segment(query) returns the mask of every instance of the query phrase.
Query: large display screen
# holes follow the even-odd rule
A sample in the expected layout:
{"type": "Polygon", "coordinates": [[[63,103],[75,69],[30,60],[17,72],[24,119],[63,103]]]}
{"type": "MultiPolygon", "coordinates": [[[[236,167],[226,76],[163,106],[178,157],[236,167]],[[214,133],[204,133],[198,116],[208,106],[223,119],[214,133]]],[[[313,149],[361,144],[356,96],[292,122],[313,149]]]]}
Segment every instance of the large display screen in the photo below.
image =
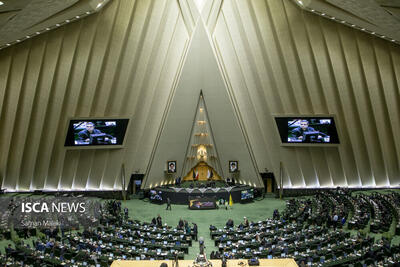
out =
{"type": "Polygon", "coordinates": [[[339,139],[334,119],[333,117],[275,117],[279,133],[283,144],[339,144],[339,139]]]}
{"type": "Polygon", "coordinates": [[[69,123],[65,146],[72,147],[104,146],[122,146],[128,123],[129,119],[72,119],[69,123]]]}
{"type": "Polygon", "coordinates": [[[242,190],[241,193],[241,200],[246,200],[253,199],[254,197],[254,190],[252,189],[248,189],[250,190],[242,190]]]}

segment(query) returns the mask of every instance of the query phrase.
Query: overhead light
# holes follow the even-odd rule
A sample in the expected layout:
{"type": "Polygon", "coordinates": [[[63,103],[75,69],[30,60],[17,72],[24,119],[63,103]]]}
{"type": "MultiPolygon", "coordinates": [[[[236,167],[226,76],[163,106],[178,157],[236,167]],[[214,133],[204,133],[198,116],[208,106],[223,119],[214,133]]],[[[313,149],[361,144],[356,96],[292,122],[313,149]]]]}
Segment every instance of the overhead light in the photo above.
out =
{"type": "Polygon", "coordinates": [[[298,0],[298,3],[301,5],[303,5],[303,2],[300,0],[298,0]]]}
{"type": "Polygon", "coordinates": [[[99,3],[96,7],[96,9],[100,8],[101,7],[103,3],[99,3]]]}
{"type": "Polygon", "coordinates": [[[4,2],[0,1],[0,6],[5,4],[4,3],[4,2]]]}

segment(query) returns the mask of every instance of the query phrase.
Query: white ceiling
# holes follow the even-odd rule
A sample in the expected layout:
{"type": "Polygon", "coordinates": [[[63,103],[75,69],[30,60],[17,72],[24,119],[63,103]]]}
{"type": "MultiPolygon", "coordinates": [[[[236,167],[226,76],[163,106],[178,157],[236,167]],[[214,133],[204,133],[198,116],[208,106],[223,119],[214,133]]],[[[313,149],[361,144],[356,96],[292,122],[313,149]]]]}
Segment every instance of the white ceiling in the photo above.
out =
{"type": "Polygon", "coordinates": [[[396,0],[323,0],[293,0],[302,8],[338,22],[377,36],[391,41],[400,42],[400,1],[396,0]]]}
{"type": "Polygon", "coordinates": [[[110,0],[3,0],[4,4],[0,6],[0,48],[7,47],[14,43],[18,43],[35,35],[37,35],[67,23],[75,21],[100,10],[110,0]]]}

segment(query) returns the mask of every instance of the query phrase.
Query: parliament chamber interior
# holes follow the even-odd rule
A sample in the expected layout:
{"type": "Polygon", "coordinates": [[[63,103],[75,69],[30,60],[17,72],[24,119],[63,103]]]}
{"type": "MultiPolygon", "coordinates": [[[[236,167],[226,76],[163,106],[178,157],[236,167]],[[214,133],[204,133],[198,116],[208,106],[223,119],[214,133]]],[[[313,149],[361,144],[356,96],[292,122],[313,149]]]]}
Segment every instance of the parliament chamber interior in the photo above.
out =
{"type": "Polygon", "coordinates": [[[400,266],[400,139],[397,135],[400,131],[400,4],[393,0],[346,1],[338,0],[0,0],[0,266],[132,267],[337,266],[400,266]]]}

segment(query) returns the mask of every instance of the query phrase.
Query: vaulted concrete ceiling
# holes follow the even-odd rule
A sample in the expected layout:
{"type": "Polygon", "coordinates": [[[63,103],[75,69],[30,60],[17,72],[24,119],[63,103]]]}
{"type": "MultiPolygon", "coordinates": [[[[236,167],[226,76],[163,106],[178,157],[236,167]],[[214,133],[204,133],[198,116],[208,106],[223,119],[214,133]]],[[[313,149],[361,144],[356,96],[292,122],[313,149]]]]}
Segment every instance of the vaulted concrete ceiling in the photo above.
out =
{"type": "Polygon", "coordinates": [[[311,0],[292,0],[295,2],[302,8],[306,10],[351,27],[388,40],[393,42],[400,43],[400,1],[394,0],[311,0]]]}
{"type": "Polygon", "coordinates": [[[30,38],[34,36],[77,20],[98,11],[106,5],[110,0],[27,0],[2,0],[3,5],[0,5],[0,49],[30,38]]]}

